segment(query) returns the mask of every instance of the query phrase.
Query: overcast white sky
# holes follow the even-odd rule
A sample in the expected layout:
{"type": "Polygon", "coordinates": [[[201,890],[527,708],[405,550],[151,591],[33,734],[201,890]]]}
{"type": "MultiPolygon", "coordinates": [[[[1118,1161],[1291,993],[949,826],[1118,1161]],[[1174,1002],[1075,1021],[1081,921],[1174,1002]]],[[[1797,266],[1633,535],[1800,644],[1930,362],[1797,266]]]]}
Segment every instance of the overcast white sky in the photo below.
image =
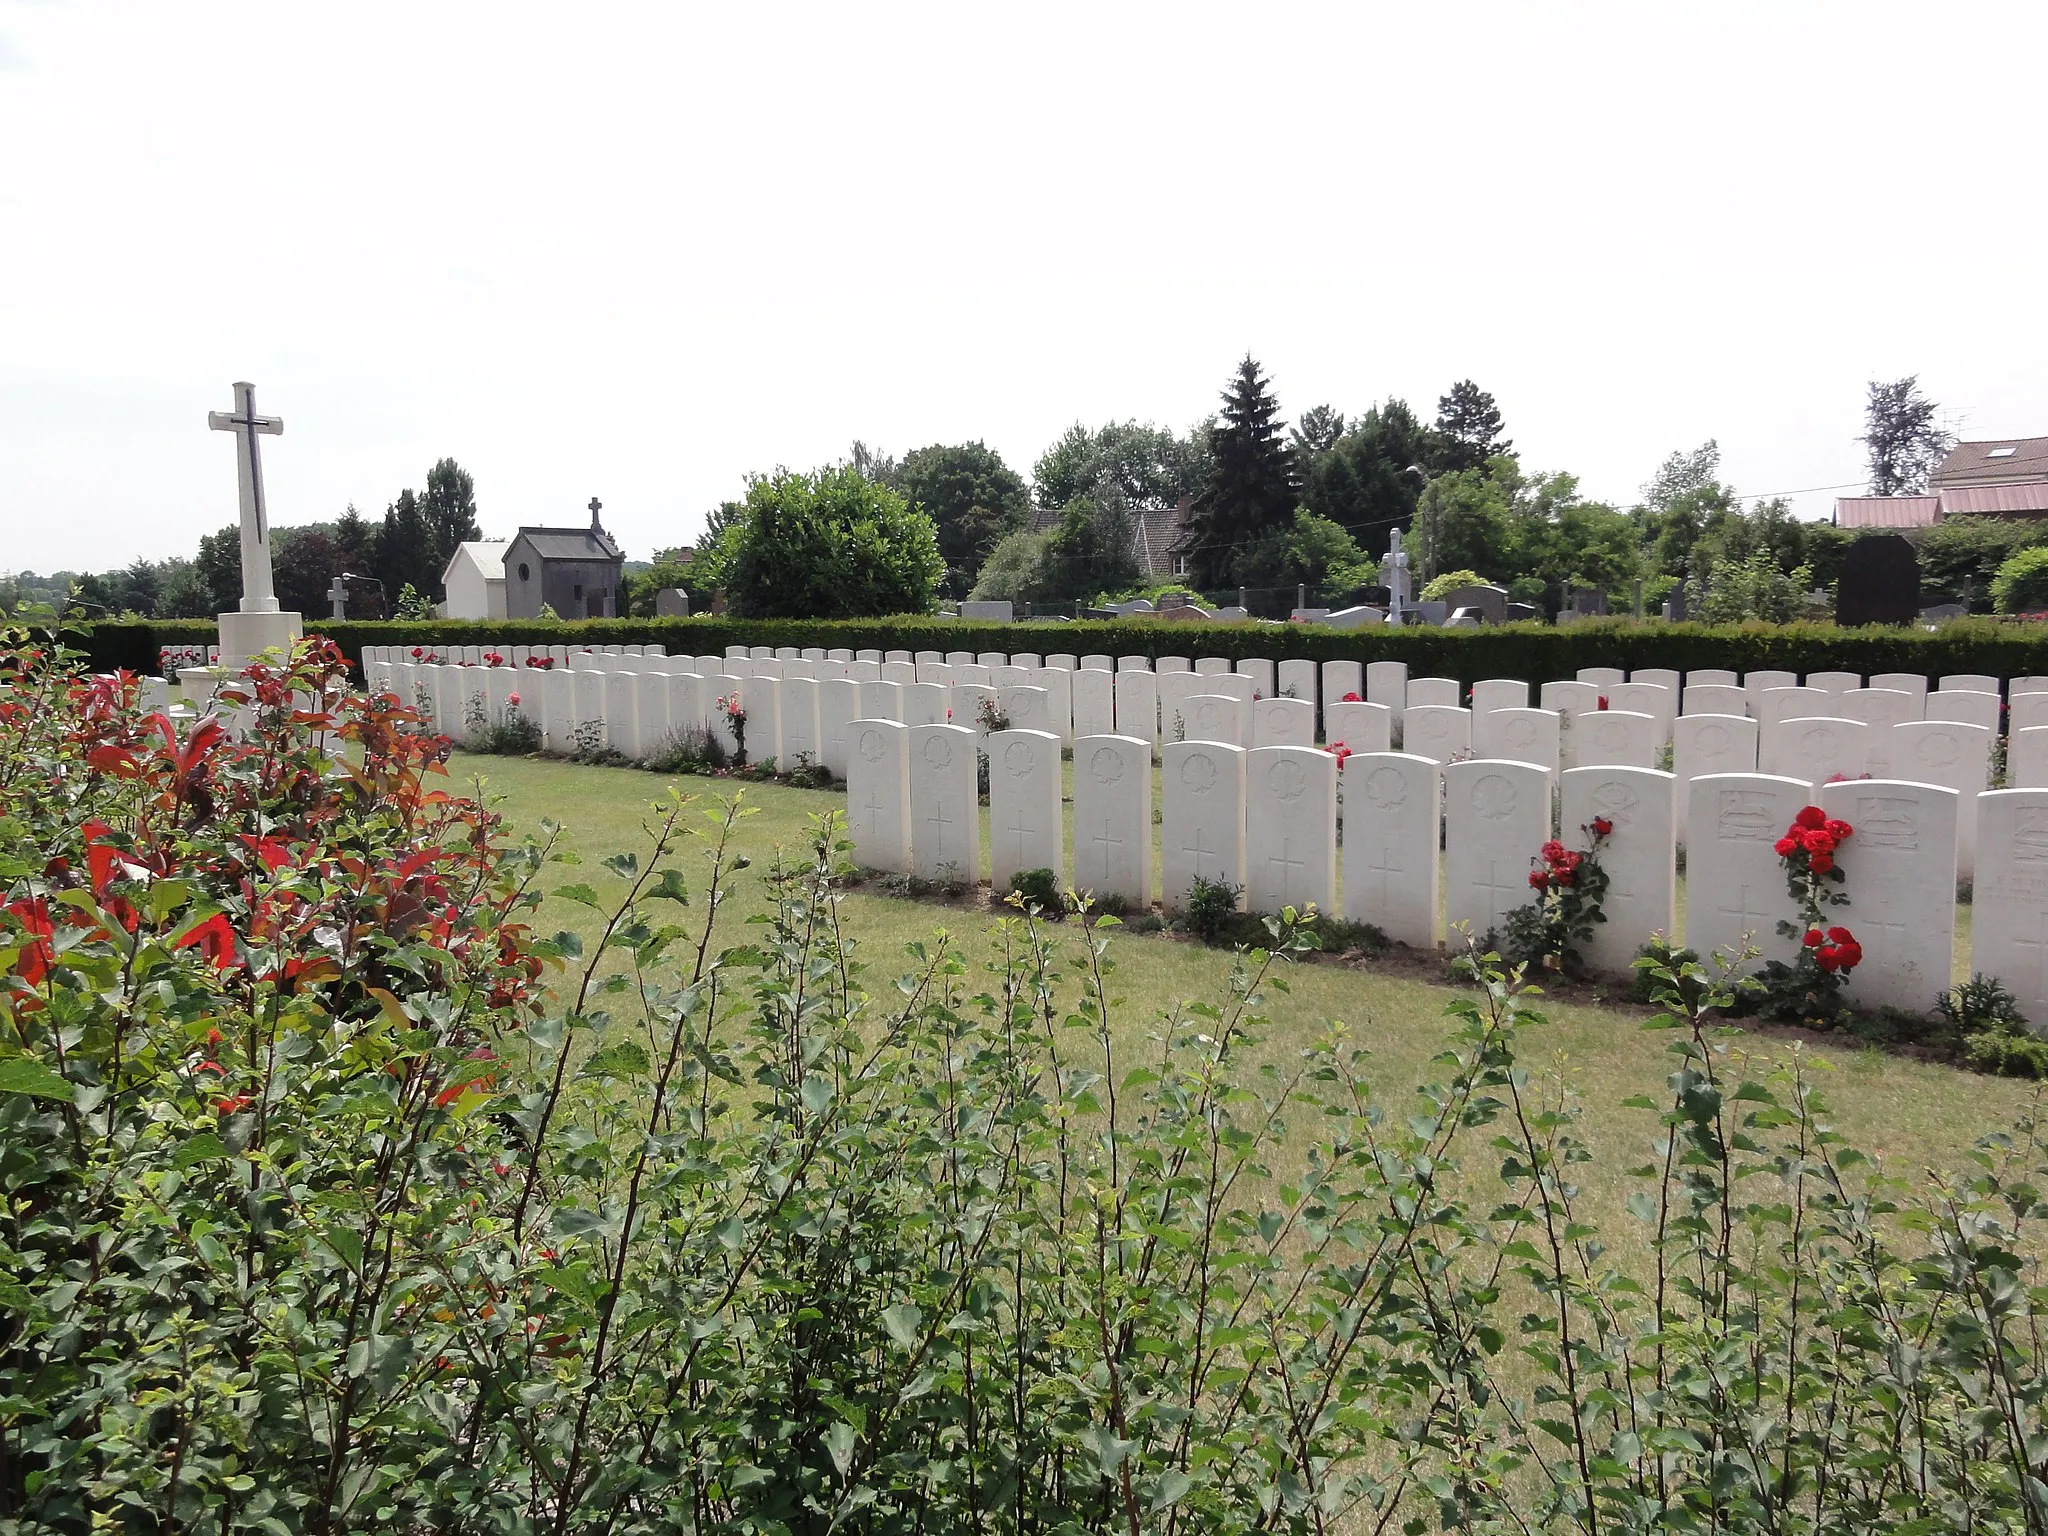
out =
{"type": "Polygon", "coordinates": [[[1067,423],[1133,417],[1184,426],[1206,413],[1247,349],[1268,365],[1287,416],[1324,400],[1350,412],[1401,395],[1425,415],[1465,375],[1496,393],[1526,465],[1576,471],[1590,494],[1628,501],[1669,451],[1717,437],[1737,488],[1755,494],[1860,481],[1864,382],[1914,372],[1966,436],[2048,432],[2040,63],[2048,54],[2048,5],[1739,3],[961,4],[186,4],[0,0],[0,569],[99,568],[181,552],[235,515],[231,440],[204,427],[242,377],[288,430],[264,445],[273,518],[281,524],[382,507],[444,453],[474,471],[486,533],[581,517],[592,493],[633,557],[689,539],[749,470],[831,461],[856,437],[896,450],[981,436],[1022,472],[1067,423]]]}

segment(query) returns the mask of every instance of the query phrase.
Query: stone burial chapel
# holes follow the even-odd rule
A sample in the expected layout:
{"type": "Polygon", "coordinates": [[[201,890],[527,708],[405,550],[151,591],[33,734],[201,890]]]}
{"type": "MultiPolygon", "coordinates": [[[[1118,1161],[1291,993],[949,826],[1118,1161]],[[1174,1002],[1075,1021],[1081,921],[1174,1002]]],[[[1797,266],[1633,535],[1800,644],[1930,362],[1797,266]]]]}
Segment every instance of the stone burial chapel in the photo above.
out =
{"type": "Polygon", "coordinates": [[[601,502],[594,496],[589,503],[591,518],[588,528],[523,526],[504,549],[505,617],[512,619],[538,618],[545,606],[564,619],[619,617],[622,612],[621,594],[624,554],[599,521],[601,502]]]}

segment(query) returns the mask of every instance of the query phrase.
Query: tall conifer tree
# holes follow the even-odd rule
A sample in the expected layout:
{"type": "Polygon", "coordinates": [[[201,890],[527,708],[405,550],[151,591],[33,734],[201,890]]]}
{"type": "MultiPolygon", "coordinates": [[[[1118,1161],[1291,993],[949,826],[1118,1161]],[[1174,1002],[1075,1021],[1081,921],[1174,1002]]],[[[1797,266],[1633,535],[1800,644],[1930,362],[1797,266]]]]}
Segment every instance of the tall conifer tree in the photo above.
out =
{"type": "Polygon", "coordinates": [[[1206,480],[1192,508],[1193,541],[1187,553],[1197,584],[1214,588],[1225,584],[1238,549],[1290,524],[1297,504],[1294,465],[1277,405],[1260,365],[1248,355],[1238,366],[1235,378],[1224,394],[1221,415],[1211,434],[1211,457],[1206,480]]]}

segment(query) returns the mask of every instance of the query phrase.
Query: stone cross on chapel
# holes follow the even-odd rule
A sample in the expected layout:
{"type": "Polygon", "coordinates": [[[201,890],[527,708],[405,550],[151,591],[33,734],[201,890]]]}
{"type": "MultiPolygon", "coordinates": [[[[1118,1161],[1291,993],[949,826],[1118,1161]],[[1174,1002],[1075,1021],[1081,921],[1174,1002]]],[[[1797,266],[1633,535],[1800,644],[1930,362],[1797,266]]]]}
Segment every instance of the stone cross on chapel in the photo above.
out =
{"type": "Polygon", "coordinates": [[[1390,534],[1389,551],[1382,563],[1381,582],[1390,592],[1388,621],[1399,625],[1409,598],[1409,557],[1403,547],[1402,531],[1397,527],[1390,534]]]}

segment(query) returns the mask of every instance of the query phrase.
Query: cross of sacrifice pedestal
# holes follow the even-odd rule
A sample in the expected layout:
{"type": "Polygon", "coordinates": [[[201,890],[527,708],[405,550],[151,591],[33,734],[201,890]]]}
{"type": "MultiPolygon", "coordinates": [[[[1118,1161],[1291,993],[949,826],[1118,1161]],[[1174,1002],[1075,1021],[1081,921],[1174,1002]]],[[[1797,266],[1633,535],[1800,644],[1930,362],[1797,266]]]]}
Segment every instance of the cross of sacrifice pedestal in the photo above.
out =
{"type": "Polygon", "coordinates": [[[280,418],[259,415],[255,408],[253,383],[234,383],[235,407],[231,412],[209,412],[209,428],[236,433],[240,516],[240,546],[243,587],[240,611],[270,614],[279,611],[272,583],[271,561],[258,439],[262,435],[281,435],[284,427],[280,418]]]}

